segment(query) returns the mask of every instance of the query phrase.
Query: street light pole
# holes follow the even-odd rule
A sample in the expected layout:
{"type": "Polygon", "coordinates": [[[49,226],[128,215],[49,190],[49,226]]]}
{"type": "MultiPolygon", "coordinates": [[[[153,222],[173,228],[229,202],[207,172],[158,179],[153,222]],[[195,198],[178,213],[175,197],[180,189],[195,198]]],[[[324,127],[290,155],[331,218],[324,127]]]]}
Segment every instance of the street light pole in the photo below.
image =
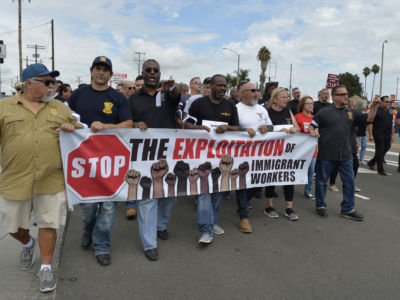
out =
{"type": "Polygon", "coordinates": [[[237,87],[239,90],[239,78],[240,62],[240,54],[239,54],[235,51],[234,50],[229,48],[224,47],[221,49],[226,50],[228,50],[232,52],[236,55],[237,55],[238,59],[237,68],[237,87]]]}
{"type": "Polygon", "coordinates": [[[382,85],[383,69],[384,53],[384,44],[389,42],[386,39],[382,44],[381,62],[380,79],[380,90],[379,95],[382,96],[382,85]]]}
{"type": "Polygon", "coordinates": [[[396,97],[395,99],[397,102],[398,98],[398,91],[399,77],[397,77],[396,92],[396,97]]]}

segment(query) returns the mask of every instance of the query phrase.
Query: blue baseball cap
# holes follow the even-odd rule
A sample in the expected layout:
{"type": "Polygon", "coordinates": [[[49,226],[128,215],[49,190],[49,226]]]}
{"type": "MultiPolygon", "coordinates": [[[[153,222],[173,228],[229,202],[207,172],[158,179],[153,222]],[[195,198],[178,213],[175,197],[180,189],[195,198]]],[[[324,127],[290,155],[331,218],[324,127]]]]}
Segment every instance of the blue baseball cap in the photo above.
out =
{"type": "Polygon", "coordinates": [[[40,76],[49,75],[53,77],[56,77],[60,75],[59,71],[49,71],[46,67],[46,66],[40,63],[36,63],[30,65],[23,70],[22,75],[22,79],[23,83],[27,79],[34,78],[32,77],[40,76]]]}
{"type": "Polygon", "coordinates": [[[99,56],[95,58],[92,64],[92,68],[96,65],[101,64],[105,65],[109,68],[111,73],[113,72],[112,69],[112,64],[110,59],[104,56],[99,56]]]}

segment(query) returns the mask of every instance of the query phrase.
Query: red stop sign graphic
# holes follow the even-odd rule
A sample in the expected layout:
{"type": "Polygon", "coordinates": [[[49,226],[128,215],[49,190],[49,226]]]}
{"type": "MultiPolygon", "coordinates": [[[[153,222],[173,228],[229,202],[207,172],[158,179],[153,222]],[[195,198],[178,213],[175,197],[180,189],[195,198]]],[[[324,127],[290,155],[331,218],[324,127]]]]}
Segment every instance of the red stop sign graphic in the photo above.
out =
{"type": "Polygon", "coordinates": [[[76,194],[83,198],[109,198],[118,193],[124,183],[126,173],[129,167],[130,152],[126,145],[121,141],[117,135],[93,135],[84,141],[75,149],[68,154],[68,166],[67,183],[73,190],[76,194]]]}

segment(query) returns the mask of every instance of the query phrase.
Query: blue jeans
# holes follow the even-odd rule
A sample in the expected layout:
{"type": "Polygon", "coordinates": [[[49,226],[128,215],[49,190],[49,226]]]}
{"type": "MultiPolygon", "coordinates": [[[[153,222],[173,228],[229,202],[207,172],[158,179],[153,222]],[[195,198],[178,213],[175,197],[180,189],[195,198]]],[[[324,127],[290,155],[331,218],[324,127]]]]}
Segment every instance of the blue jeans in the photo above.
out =
{"type": "Polygon", "coordinates": [[[93,247],[95,251],[95,255],[105,254],[109,254],[110,252],[111,237],[113,229],[117,206],[117,202],[106,201],[108,202],[92,203],[86,203],[80,204],[80,210],[82,215],[83,223],[83,230],[85,234],[92,236],[93,247]]]}
{"type": "Polygon", "coordinates": [[[353,160],[337,161],[317,160],[316,167],[316,208],[325,208],[326,206],[325,199],[327,186],[327,182],[332,171],[337,165],[339,172],[343,185],[343,200],[341,203],[341,209],[342,213],[349,213],[354,211],[355,200],[354,191],[355,187],[355,183],[353,167],[353,160]]]}
{"type": "Polygon", "coordinates": [[[357,138],[359,142],[361,148],[360,149],[360,161],[364,161],[364,157],[366,150],[367,143],[367,139],[366,136],[358,136],[357,138]]]}
{"type": "Polygon", "coordinates": [[[240,190],[236,190],[236,197],[237,205],[238,207],[237,212],[239,215],[240,219],[247,219],[248,217],[248,199],[247,194],[248,190],[244,189],[240,190]]]}
{"type": "Polygon", "coordinates": [[[151,249],[157,248],[157,230],[161,231],[166,229],[167,224],[169,220],[173,209],[177,200],[177,197],[166,197],[168,198],[153,199],[139,200],[136,202],[137,206],[137,217],[138,221],[139,235],[143,245],[144,251],[151,249]]]}
{"type": "Polygon", "coordinates": [[[136,202],[136,200],[132,200],[134,201],[127,201],[125,202],[126,206],[127,209],[131,208],[135,208],[137,207],[136,202]]]}
{"type": "Polygon", "coordinates": [[[308,182],[305,186],[304,193],[306,194],[310,194],[311,192],[312,184],[314,180],[314,170],[316,162],[316,157],[313,157],[311,161],[310,165],[308,169],[308,182]]]}
{"type": "Polygon", "coordinates": [[[212,236],[214,231],[212,230],[213,226],[217,222],[223,197],[223,192],[217,192],[219,193],[205,194],[198,195],[197,214],[197,220],[199,231],[202,233],[206,233],[212,236]]]}

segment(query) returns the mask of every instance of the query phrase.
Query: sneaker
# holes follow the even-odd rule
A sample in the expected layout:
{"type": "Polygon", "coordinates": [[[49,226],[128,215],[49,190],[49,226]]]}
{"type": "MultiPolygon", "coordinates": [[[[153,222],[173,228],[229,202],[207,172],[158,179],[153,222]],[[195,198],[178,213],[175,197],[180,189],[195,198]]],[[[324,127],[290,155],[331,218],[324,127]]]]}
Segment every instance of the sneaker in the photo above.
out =
{"type": "Polygon", "coordinates": [[[339,190],[335,184],[329,186],[329,190],[333,191],[334,192],[339,192],[339,190]]]}
{"type": "Polygon", "coordinates": [[[203,233],[198,241],[199,244],[209,244],[213,242],[213,237],[206,233],[203,233]]]}
{"type": "Polygon", "coordinates": [[[356,186],[355,187],[355,192],[361,192],[361,188],[360,188],[356,186]]]}
{"type": "Polygon", "coordinates": [[[110,254],[98,254],[100,255],[96,255],[96,257],[98,264],[102,266],[106,266],[111,264],[111,258],[110,254]]]}
{"type": "Polygon", "coordinates": [[[279,216],[278,214],[273,207],[266,207],[264,211],[264,214],[272,218],[278,218],[279,216]]]}
{"type": "Polygon", "coordinates": [[[370,170],[375,170],[374,165],[369,162],[368,161],[367,166],[368,166],[370,170]]]}
{"type": "Polygon", "coordinates": [[[161,239],[162,240],[168,240],[168,236],[169,237],[167,229],[163,229],[165,230],[158,230],[157,233],[157,237],[161,239]]]}
{"type": "Polygon", "coordinates": [[[23,248],[20,255],[20,269],[25,271],[30,269],[32,266],[34,262],[34,254],[35,240],[36,239],[32,238],[33,242],[33,244],[31,247],[27,248],[28,247],[23,247],[23,248]]]}
{"type": "Polygon", "coordinates": [[[309,199],[313,200],[316,198],[310,193],[306,194],[308,193],[304,193],[304,196],[309,199]]]}
{"type": "Polygon", "coordinates": [[[317,208],[316,211],[318,215],[324,218],[327,218],[328,216],[328,214],[326,208],[322,207],[321,208],[317,208]]]}
{"type": "Polygon", "coordinates": [[[214,224],[213,227],[213,232],[218,235],[220,235],[224,234],[224,230],[219,226],[216,224],[214,224]]]}
{"type": "Polygon", "coordinates": [[[135,219],[135,218],[137,214],[137,209],[135,208],[128,208],[126,211],[126,218],[129,220],[135,219]]]}
{"type": "Polygon", "coordinates": [[[354,210],[353,212],[347,213],[343,213],[342,211],[341,216],[341,217],[351,219],[357,221],[362,221],[364,218],[364,216],[356,211],[354,210]]]}
{"type": "Polygon", "coordinates": [[[247,233],[252,233],[252,227],[249,221],[249,219],[240,219],[239,227],[242,232],[247,233]]]}
{"type": "Polygon", "coordinates": [[[298,220],[298,216],[294,211],[292,208],[287,208],[285,211],[284,216],[289,219],[289,220],[294,221],[298,220]]]}
{"type": "Polygon", "coordinates": [[[156,261],[158,259],[158,255],[157,248],[152,248],[154,249],[151,249],[144,251],[145,257],[151,261],[156,261]]]}
{"type": "Polygon", "coordinates": [[[83,248],[87,248],[91,245],[92,241],[92,236],[84,232],[82,235],[81,240],[81,247],[83,248]]]}
{"type": "Polygon", "coordinates": [[[53,274],[50,269],[46,267],[47,268],[45,268],[39,272],[40,286],[40,291],[43,293],[49,292],[54,290],[56,287],[56,281],[54,278],[53,274]]]}

